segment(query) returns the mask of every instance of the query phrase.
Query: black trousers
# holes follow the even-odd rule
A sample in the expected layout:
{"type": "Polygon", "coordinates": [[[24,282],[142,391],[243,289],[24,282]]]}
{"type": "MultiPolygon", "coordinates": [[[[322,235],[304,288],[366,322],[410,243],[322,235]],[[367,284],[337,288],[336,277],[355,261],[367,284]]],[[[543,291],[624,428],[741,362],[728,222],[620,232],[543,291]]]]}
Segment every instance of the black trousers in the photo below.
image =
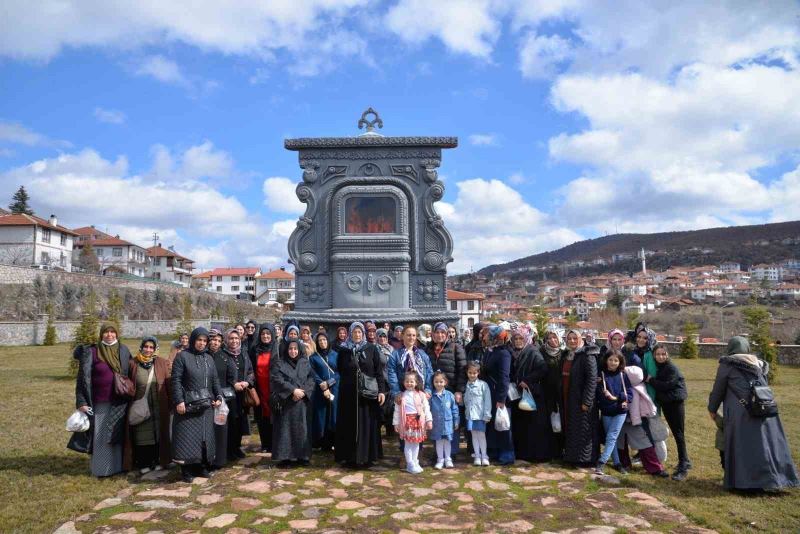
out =
{"type": "Polygon", "coordinates": [[[270,452],[272,451],[273,429],[271,418],[262,414],[260,405],[254,409],[254,415],[257,425],[259,433],[261,445],[261,449],[270,452]]]}
{"type": "Polygon", "coordinates": [[[139,469],[155,467],[158,462],[159,456],[159,450],[157,442],[156,444],[146,445],[133,445],[133,452],[134,466],[139,469]]]}
{"type": "Polygon", "coordinates": [[[242,430],[242,419],[238,416],[232,418],[230,413],[228,421],[227,446],[227,454],[228,460],[233,460],[237,458],[236,453],[241,447],[241,443],[243,435],[242,430]]]}
{"type": "Polygon", "coordinates": [[[679,467],[683,465],[689,460],[686,446],[684,429],[685,423],[685,405],[684,401],[676,401],[678,402],[662,403],[661,407],[668,425],[674,437],[678,452],[679,467]]]}

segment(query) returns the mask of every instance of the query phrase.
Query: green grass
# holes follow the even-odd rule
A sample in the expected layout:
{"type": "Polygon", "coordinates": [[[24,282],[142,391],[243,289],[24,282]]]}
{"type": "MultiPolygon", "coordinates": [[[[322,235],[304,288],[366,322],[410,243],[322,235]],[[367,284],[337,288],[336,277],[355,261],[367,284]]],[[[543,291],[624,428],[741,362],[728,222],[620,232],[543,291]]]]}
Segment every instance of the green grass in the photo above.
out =
{"type": "MultiPolygon", "coordinates": [[[[0,347],[0,502],[0,532],[48,532],[62,523],[90,511],[97,502],[137,483],[135,476],[99,480],[89,475],[88,457],[65,449],[70,434],[64,430],[64,423],[74,406],[74,381],[65,374],[71,351],[65,344],[52,347],[0,347]]],[[[722,472],[714,442],[715,425],[706,415],[705,405],[717,364],[708,360],[676,360],[688,378],[690,394],[687,418],[689,449],[694,467],[684,483],[660,480],[638,473],[627,476],[624,483],[648,492],[684,513],[696,523],[723,532],[795,532],[800,521],[800,490],[767,496],[743,496],[726,492],[721,487],[722,472]]],[[[781,415],[795,459],[800,459],[800,369],[783,367],[779,383],[775,387],[781,410],[781,415]]],[[[477,474],[465,466],[463,472],[453,473],[455,479],[491,478],[489,472],[477,474]]],[[[557,527],[558,517],[550,520],[531,516],[538,528],[557,527]]],[[[391,519],[375,518],[371,523],[381,529],[395,528],[391,519]]],[[[384,472],[390,480],[401,481],[408,479],[398,470],[384,472]]],[[[602,490],[594,481],[585,480],[585,492],[602,490]]],[[[676,456],[674,445],[670,440],[670,470],[674,467],[676,456]]],[[[524,489],[513,488],[518,499],[531,498],[524,489]]],[[[373,488],[373,494],[391,497],[392,491],[373,488]]],[[[329,458],[318,458],[314,464],[329,465],[329,458]]],[[[423,480],[438,480],[436,474],[427,472],[423,480]]],[[[271,527],[285,526],[277,520],[271,527]]],[[[499,509],[488,515],[503,515],[499,509]]],[[[315,468],[309,476],[320,474],[315,468]]],[[[298,470],[294,476],[306,476],[298,470]]]]}

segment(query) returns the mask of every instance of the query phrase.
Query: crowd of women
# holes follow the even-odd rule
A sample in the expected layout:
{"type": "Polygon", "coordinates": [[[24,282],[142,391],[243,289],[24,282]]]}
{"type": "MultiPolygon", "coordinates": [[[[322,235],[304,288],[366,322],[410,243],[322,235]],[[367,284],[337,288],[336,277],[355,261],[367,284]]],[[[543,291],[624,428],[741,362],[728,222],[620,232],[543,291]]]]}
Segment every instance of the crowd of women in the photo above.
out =
{"type": "MultiPolygon", "coordinates": [[[[381,327],[370,321],[338,327],[331,340],[324,328],[249,322],[223,332],[198,328],[179,337],[166,357],[159,357],[156,337],[145,337],[133,357],[112,325],[102,326],[98,343],[74,350],[78,365],[76,409],[91,415],[91,429],[73,434],[69,447],[91,454],[91,474],[102,477],[136,468],[143,473],[179,465],[185,482],[210,473],[243,456],[242,437],[251,433],[251,413],[260,438],[260,448],[281,466],[308,465],[315,450],[332,451],[337,462],[353,467],[368,466],[383,457],[382,427],[399,441],[406,471],[419,474],[422,443],[430,441],[430,463],[437,469],[453,468],[460,453],[475,466],[558,460],[566,464],[590,466],[601,475],[609,464],[622,474],[638,464],[649,474],[666,478],[667,441],[671,430],[678,456],[672,479],[684,480],[692,466],[685,439],[685,404],[688,394],[684,377],[652,330],[640,323],[633,331],[612,330],[601,345],[585,339],[579,330],[568,330],[563,340],[551,330],[539,341],[529,325],[514,323],[504,326],[477,323],[467,344],[458,339],[456,329],[446,324],[381,327]],[[463,434],[467,447],[459,447],[463,434]]],[[[777,489],[800,484],[779,416],[754,416],[746,400],[755,386],[766,386],[767,364],[750,353],[746,339],[735,337],[722,358],[708,403],[709,416],[715,421],[726,489],[777,489]]]]}

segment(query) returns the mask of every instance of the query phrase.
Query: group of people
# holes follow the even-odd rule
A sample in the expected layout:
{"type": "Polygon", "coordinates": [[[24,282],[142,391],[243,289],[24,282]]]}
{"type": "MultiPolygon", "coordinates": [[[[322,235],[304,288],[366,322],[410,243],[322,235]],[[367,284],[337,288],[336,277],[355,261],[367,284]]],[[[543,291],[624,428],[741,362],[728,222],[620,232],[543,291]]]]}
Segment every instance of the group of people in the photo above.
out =
{"type": "MultiPolygon", "coordinates": [[[[91,473],[99,478],[138,467],[142,472],[179,465],[186,482],[244,456],[242,437],[251,433],[251,413],[260,438],[260,448],[281,466],[308,465],[314,450],[333,451],[336,462],[355,467],[368,466],[383,457],[382,426],[388,436],[396,436],[409,473],[421,473],[420,451],[423,443],[431,441],[430,461],[435,469],[453,468],[458,454],[469,455],[474,466],[558,460],[571,465],[591,466],[601,475],[608,463],[622,473],[639,464],[653,476],[670,477],[665,468],[669,430],[676,442],[678,459],[672,478],[683,481],[691,468],[685,437],[685,403],[688,393],[684,377],[652,330],[641,323],[632,331],[611,330],[602,346],[584,338],[579,330],[568,330],[563,341],[555,331],[546,331],[540,342],[529,324],[475,324],[468,343],[462,343],[451,324],[394,326],[366,321],[338,327],[331,339],[323,326],[257,324],[252,321],[223,332],[198,328],[178,338],[167,357],[158,356],[158,339],[145,336],[134,356],[120,342],[114,325],[103,325],[96,345],[78,347],[74,354],[79,364],[75,407],[92,415],[90,431],[73,437],[69,446],[91,454],[91,473]],[[463,433],[467,447],[459,448],[463,433]]],[[[765,363],[750,353],[745,338],[733,338],[721,362],[707,408],[719,429],[726,488],[772,489],[798,485],[798,479],[779,417],[752,417],[742,402],[754,381],[766,381],[765,363]]]]}

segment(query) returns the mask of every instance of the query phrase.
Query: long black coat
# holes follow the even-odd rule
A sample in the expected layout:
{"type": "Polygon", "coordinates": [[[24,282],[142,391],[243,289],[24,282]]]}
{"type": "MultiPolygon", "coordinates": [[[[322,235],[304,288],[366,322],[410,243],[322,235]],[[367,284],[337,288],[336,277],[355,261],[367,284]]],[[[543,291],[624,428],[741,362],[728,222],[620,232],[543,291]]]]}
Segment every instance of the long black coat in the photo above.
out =
{"type": "MultiPolygon", "coordinates": [[[[242,348],[239,355],[234,355],[228,352],[224,348],[223,350],[231,361],[236,372],[235,382],[246,381],[249,387],[254,387],[255,383],[255,377],[253,367],[250,359],[248,353],[242,348]]],[[[246,416],[246,410],[244,404],[245,391],[235,391],[235,403],[231,409],[231,414],[238,422],[237,432],[243,435],[250,435],[249,419],[246,416]]]]}
{"type": "Polygon", "coordinates": [[[519,410],[519,400],[510,403],[514,446],[516,457],[528,461],[548,461],[557,455],[558,447],[553,435],[550,419],[550,415],[545,396],[546,384],[549,368],[537,346],[530,344],[523,348],[515,358],[512,352],[511,382],[517,385],[520,393],[524,391],[518,385],[524,382],[528,387],[538,408],[532,412],[519,410]]]}
{"type": "MultiPolygon", "coordinates": [[[[232,399],[225,399],[230,411],[226,425],[214,425],[216,454],[214,465],[222,467],[226,465],[228,453],[228,432],[232,421],[238,421],[230,416],[235,408],[236,398],[232,399]]],[[[237,372],[235,364],[229,356],[230,355],[221,348],[216,352],[210,354],[215,363],[215,367],[221,388],[232,388],[236,380],[237,372]]]]}
{"type": "MultiPolygon", "coordinates": [[[[565,423],[564,433],[565,443],[564,460],[571,463],[594,463],[597,459],[596,446],[599,442],[599,416],[597,407],[595,403],[597,379],[598,374],[596,356],[599,349],[591,344],[576,351],[569,375],[569,387],[561,420],[565,423]],[[589,406],[589,410],[584,412],[581,405],[589,406]]],[[[562,356],[561,365],[563,369],[567,354],[565,350],[562,356]]]]}
{"type": "Polygon", "coordinates": [[[464,392],[466,383],[466,356],[464,348],[459,344],[451,340],[447,340],[438,357],[435,356],[434,343],[430,342],[425,350],[429,357],[434,371],[440,370],[444,373],[448,380],[448,384],[447,389],[453,392],[464,392]]]}
{"type": "Polygon", "coordinates": [[[275,398],[280,399],[280,410],[274,410],[272,415],[273,427],[272,459],[276,461],[293,460],[309,460],[311,456],[311,414],[310,403],[314,388],[314,380],[309,358],[299,355],[293,362],[288,356],[274,360],[271,365],[270,374],[270,394],[275,398]],[[297,402],[293,400],[294,389],[304,390],[305,396],[297,402]]]}
{"type": "Polygon", "coordinates": [[[361,350],[355,351],[340,345],[337,360],[340,380],[335,449],[335,458],[337,462],[345,462],[361,465],[373,462],[382,456],[382,449],[380,435],[381,408],[377,401],[360,398],[357,389],[357,369],[367,376],[376,378],[380,392],[387,393],[388,389],[384,376],[382,360],[377,347],[369,343],[361,350]]]}
{"type": "MultiPolygon", "coordinates": [[[[202,463],[202,451],[205,444],[207,462],[213,462],[216,455],[213,408],[209,407],[199,412],[186,413],[182,415],[175,412],[173,420],[173,459],[189,464],[202,463]]],[[[222,399],[221,389],[214,361],[208,353],[204,352],[197,354],[187,351],[181,351],[174,360],[172,370],[172,400],[175,406],[186,401],[186,392],[206,388],[210,390],[213,399],[222,399]]],[[[194,340],[190,340],[190,346],[194,346],[194,340]]]]}
{"type": "MultiPolygon", "coordinates": [[[[715,413],[723,402],[725,448],[724,485],[725,489],[778,489],[800,485],[797,473],[779,416],[768,418],[752,417],[739,400],[749,398],[750,382],[759,379],[760,370],[746,361],[740,354],[720,358],[715,381],[709,397],[708,408],[709,412],[715,413]]],[[[764,377],[762,384],[767,384],[764,377]]]]}

